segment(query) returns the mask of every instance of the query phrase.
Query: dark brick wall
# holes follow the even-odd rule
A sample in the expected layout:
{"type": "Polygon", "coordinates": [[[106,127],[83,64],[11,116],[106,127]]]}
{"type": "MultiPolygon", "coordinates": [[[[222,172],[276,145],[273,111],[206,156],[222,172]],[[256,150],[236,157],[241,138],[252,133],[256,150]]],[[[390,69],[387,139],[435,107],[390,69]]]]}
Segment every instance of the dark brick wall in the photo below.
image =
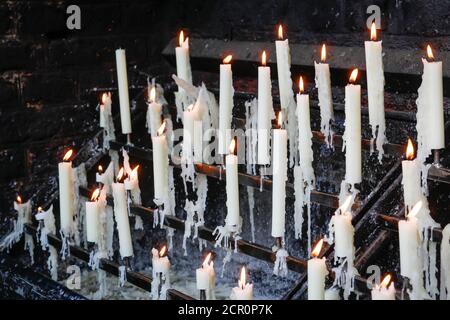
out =
{"type": "MultiPolygon", "coordinates": [[[[134,66],[147,71],[162,64],[160,52],[181,26],[193,35],[223,38],[273,39],[275,25],[281,21],[289,26],[289,33],[327,33],[351,35],[365,33],[366,7],[370,4],[378,4],[382,9],[384,34],[429,37],[450,35],[450,1],[432,0],[365,0],[361,1],[339,0],[306,1],[280,0],[251,1],[247,0],[186,0],[182,1],[164,0],[103,0],[89,1],[45,0],[1,0],[0,8],[0,181],[21,177],[33,173],[34,165],[27,155],[34,153],[47,142],[76,140],[96,130],[97,117],[95,100],[98,93],[92,93],[91,88],[115,87],[114,50],[120,46],[126,48],[130,71],[134,66]],[[81,8],[81,30],[68,30],[66,26],[66,7],[71,4],[78,4],[81,8]]],[[[146,80],[135,76],[131,72],[130,79],[134,84],[146,80]]]]}

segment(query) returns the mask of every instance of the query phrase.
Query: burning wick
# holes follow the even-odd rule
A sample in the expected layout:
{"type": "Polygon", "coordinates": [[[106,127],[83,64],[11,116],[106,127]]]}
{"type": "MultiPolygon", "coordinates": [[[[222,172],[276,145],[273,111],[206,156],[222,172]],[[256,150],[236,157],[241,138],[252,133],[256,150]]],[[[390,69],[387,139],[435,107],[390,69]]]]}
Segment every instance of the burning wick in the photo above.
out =
{"type": "Polygon", "coordinates": [[[98,171],[99,173],[103,173],[103,169],[102,165],[99,165],[98,167],[98,171]]]}
{"type": "Polygon", "coordinates": [[[414,146],[412,141],[409,137],[408,140],[406,151],[406,159],[409,160],[413,160],[414,158],[414,146]]]}
{"type": "Polygon", "coordinates": [[[242,267],[239,281],[238,282],[239,287],[242,289],[244,289],[246,284],[246,271],[245,267],[242,267]]]}
{"type": "Polygon", "coordinates": [[[322,45],[321,54],[321,62],[324,63],[325,63],[326,59],[326,45],[324,44],[322,45]]]}
{"type": "Polygon", "coordinates": [[[155,102],[156,100],[156,91],[155,87],[152,87],[150,91],[150,98],[149,96],[150,102],[155,102]]]}
{"type": "Polygon", "coordinates": [[[163,246],[159,253],[159,256],[162,257],[163,257],[166,252],[166,246],[163,246]]]}
{"type": "Polygon", "coordinates": [[[121,182],[124,177],[124,171],[123,166],[122,169],[121,167],[117,176],[117,182],[121,182]]]}
{"type": "Polygon", "coordinates": [[[300,76],[299,81],[299,92],[301,95],[304,91],[304,84],[302,76],[300,76]]]}
{"type": "Polygon", "coordinates": [[[278,126],[281,130],[282,126],[283,116],[282,117],[282,112],[281,110],[278,114],[277,121],[278,126]]]}
{"type": "Polygon", "coordinates": [[[71,149],[67,151],[64,156],[63,159],[64,162],[68,162],[71,157],[73,153],[73,150],[71,149]]]}
{"type": "Polygon", "coordinates": [[[432,49],[430,45],[427,45],[427,53],[428,61],[433,61],[434,59],[434,55],[432,49]]]}
{"type": "Polygon", "coordinates": [[[229,64],[230,63],[232,59],[232,55],[230,55],[226,56],[223,60],[224,65],[225,64],[229,64]]]}
{"type": "Polygon", "coordinates": [[[323,245],[323,241],[325,240],[321,239],[315,246],[312,252],[311,251],[311,255],[313,258],[317,258],[319,255],[323,245]]]}
{"type": "Polygon", "coordinates": [[[262,66],[266,66],[266,61],[267,59],[266,52],[265,49],[262,53],[262,66]]]}
{"type": "Polygon", "coordinates": [[[372,41],[376,41],[377,37],[376,26],[374,21],[371,26],[370,39],[372,41]]]}
{"type": "Polygon", "coordinates": [[[351,83],[355,83],[356,80],[358,75],[358,70],[356,67],[352,72],[350,76],[349,81],[351,83]]]}
{"type": "Polygon", "coordinates": [[[232,139],[231,143],[230,141],[229,150],[229,154],[234,154],[235,150],[236,143],[235,139],[232,139]]]}
{"type": "Polygon", "coordinates": [[[95,201],[98,200],[100,192],[100,189],[98,188],[94,190],[91,196],[91,201],[95,201]]]}
{"type": "Polygon", "coordinates": [[[109,97],[110,99],[111,93],[108,92],[107,94],[106,92],[102,94],[101,101],[103,105],[105,105],[108,99],[109,97]]]}
{"type": "Polygon", "coordinates": [[[281,40],[283,40],[283,28],[281,24],[280,24],[278,28],[278,38],[281,40]]]}
{"type": "Polygon", "coordinates": [[[182,29],[179,34],[179,46],[181,47],[183,45],[184,39],[184,33],[182,29]]]}
{"type": "Polygon", "coordinates": [[[392,275],[388,274],[383,278],[382,282],[381,282],[379,287],[382,288],[387,288],[389,285],[391,281],[391,276],[392,275]]]}
{"type": "Polygon", "coordinates": [[[43,208],[42,207],[38,207],[37,210],[39,213],[43,211],[43,208]]]}
{"type": "Polygon", "coordinates": [[[20,195],[18,195],[16,199],[16,202],[20,204],[22,204],[22,199],[20,195]]]}

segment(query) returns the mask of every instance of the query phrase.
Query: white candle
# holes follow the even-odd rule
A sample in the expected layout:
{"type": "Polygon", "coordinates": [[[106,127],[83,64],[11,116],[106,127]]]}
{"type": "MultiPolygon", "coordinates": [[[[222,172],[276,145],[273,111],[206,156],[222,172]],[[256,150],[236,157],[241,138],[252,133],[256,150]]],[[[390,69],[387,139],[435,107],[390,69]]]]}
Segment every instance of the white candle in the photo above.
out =
{"type": "Polygon", "coordinates": [[[272,237],[280,237],[284,238],[285,230],[285,202],[286,192],[287,170],[287,131],[281,128],[282,124],[282,112],[280,112],[278,116],[278,125],[280,129],[273,129],[273,174],[272,207],[272,237]]]}
{"type": "Polygon", "coordinates": [[[342,206],[336,211],[333,217],[334,230],[335,234],[335,252],[336,256],[341,257],[346,257],[348,258],[353,256],[354,246],[354,228],[352,224],[352,216],[350,211],[350,205],[352,200],[352,196],[348,196],[346,200],[342,206]]]}
{"type": "Polygon", "coordinates": [[[440,284],[441,282],[440,296],[441,300],[450,300],[450,224],[447,224],[442,231],[441,250],[440,248],[441,260],[441,265],[440,263],[441,268],[440,273],[441,271],[441,275],[440,284]]]}
{"type": "Polygon", "coordinates": [[[112,105],[111,97],[111,93],[109,92],[107,93],[103,93],[102,96],[102,102],[100,106],[100,119],[99,123],[100,127],[104,128],[108,128],[109,118],[111,115],[111,103],[112,105]]]}
{"type": "Polygon", "coordinates": [[[315,180],[313,167],[312,164],[313,160],[312,139],[312,134],[310,122],[310,115],[309,94],[301,94],[304,90],[303,79],[301,76],[299,80],[299,85],[300,93],[297,94],[297,115],[298,119],[299,141],[299,146],[298,144],[300,159],[300,165],[302,169],[303,179],[309,183],[311,183],[315,180]]]}
{"type": "Polygon", "coordinates": [[[215,275],[214,264],[211,260],[211,253],[208,254],[203,263],[201,268],[196,269],[196,284],[198,290],[205,290],[207,299],[209,299],[213,296],[213,292],[215,288],[215,275]]]}
{"type": "Polygon", "coordinates": [[[139,165],[137,165],[128,175],[124,182],[125,188],[127,190],[133,192],[137,190],[140,191],[139,188],[139,184],[138,173],[139,165]]]}
{"type": "Polygon", "coordinates": [[[218,143],[218,154],[227,154],[228,152],[227,148],[231,141],[231,137],[230,133],[232,117],[233,101],[234,91],[233,86],[232,71],[230,61],[231,63],[232,56],[228,55],[220,66],[220,80],[219,103],[219,120],[218,143]]]}
{"type": "MultiPolygon", "coordinates": [[[[360,183],[362,180],[362,170],[361,147],[361,87],[362,86],[350,83],[345,88],[345,122],[344,143],[343,148],[345,148],[346,160],[346,174],[345,181],[350,184],[360,183]]],[[[350,79],[351,83],[355,81],[359,70],[354,69],[351,75],[350,79]]]]}
{"type": "Polygon", "coordinates": [[[231,153],[226,156],[226,189],[227,199],[226,204],[227,208],[226,225],[233,228],[238,228],[240,224],[239,196],[238,173],[238,157],[234,154],[236,141],[233,139],[230,144],[229,151],[231,153]]]}
{"type": "MultiPolygon", "coordinates": [[[[192,78],[190,62],[189,57],[189,38],[184,39],[184,33],[185,32],[181,31],[179,37],[179,46],[175,47],[176,58],[177,76],[181,79],[192,85],[192,78]]],[[[183,91],[183,89],[179,87],[179,92],[183,91]]]]}
{"type": "Polygon", "coordinates": [[[330,123],[334,118],[334,114],[332,98],[331,83],[329,63],[325,63],[326,59],[326,48],[324,43],[321,52],[321,63],[314,62],[315,72],[315,84],[318,91],[318,97],[320,110],[321,120],[321,132],[325,135],[325,140],[328,145],[332,144],[331,137],[331,132],[330,123]]]}
{"type": "Polygon", "coordinates": [[[99,164],[98,171],[96,174],[96,181],[97,183],[101,183],[106,186],[108,192],[114,180],[114,165],[113,161],[111,161],[107,168],[105,172],[103,172],[103,167],[99,164]]]}
{"type": "Polygon", "coordinates": [[[253,284],[247,283],[246,282],[246,271],[244,266],[241,271],[240,279],[239,279],[238,283],[238,287],[236,287],[232,288],[232,292],[230,298],[233,300],[253,300],[253,284]]]}
{"type": "Polygon", "coordinates": [[[271,89],[271,84],[270,67],[266,66],[266,52],[263,50],[262,57],[262,66],[258,66],[258,104],[257,115],[258,123],[257,121],[258,141],[258,164],[262,165],[266,165],[270,164],[270,137],[271,121],[273,110],[273,105],[271,89]]]}
{"type": "Polygon", "coordinates": [[[326,257],[318,258],[323,244],[323,238],[317,244],[311,253],[312,259],[308,260],[307,267],[308,291],[308,300],[325,300],[325,281],[326,277],[329,273],[326,265],[326,257]]]}
{"type": "Polygon", "coordinates": [[[154,86],[153,85],[150,91],[149,103],[147,113],[147,124],[148,132],[152,137],[155,136],[158,129],[161,125],[161,115],[162,105],[156,101],[156,87],[154,86]]]}
{"type": "Polygon", "coordinates": [[[159,253],[158,250],[154,248],[152,250],[152,261],[153,273],[156,274],[160,273],[164,275],[168,274],[168,273],[170,269],[170,262],[168,258],[168,256],[163,256],[166,252],[166,247],[164,246],[159,253]]]}
{"type": "Polygon", "coordinates": [[[193,161],[194,139],[194,129],[195,121],[198,120],[198,113],[194,106],[190,105],[183,113],[183,144],[182,148],[183,152],[183,157],[186,161],[191,162],[193,161]]]}
{"type": "Polygon", "coordinates": [[[372,23],[371,32],[371,41],[365,41],[366,77],[367,75],[368,106],[369,110],[369,121],[372,131],[372,137],[376,139],[377,143],[376,143],[379,154],[379,159],[381,160],[383,152],[383,146],[385,138],[385,125],[384,96],[384,77],[382,57],[382,41],[376,41],[376,27],[375,23],[372,23]]]}
{"type": "MultiPolygon", "coordinates": [[[[197,163],[202,163],[203,161],[203,124],[202,120],[195,120],[194,122],[193,135],[193,146],[194,162],[197,163]]],[[[200,116],[199,114],[198,117],[200,116]]]]}
{"type": "Polygon", "coordinates": [[[125,49],[117,49],[115,53],[116,53],[116,63],[118,83],[120,110],[121,121],[122,131],[123,134],[129,134],[132,132],[129,99],[128,85],[127,70],[125,49]]]}
{"type": "Polygon", "coordinates": [[[424,197],[421,188],[421,176],[420,172],[421,168],[420,164],[417,159],[414,159],[414,148],[411,140],[409,138],[406,153],[406,160],[402,160],[402,180],[404,199],[405,207],[407,213],[411,210],[414,205],[424,197]]]}
{"type": "Polygon", "coordinates": [[[276,51],[277,64],[278,78],[279,89],[280,103],[282,110],[287,110],[292,97],[292,84],[290,68],[291,66],[291,60],[289,44],[288,39],[283,40],[283,29],[281,24],[278,29],[278,38],[280,39],[275,41],[276,51]]]}
{"type": "Polygon", "coordinates": [[[118,231],[119,239],[120,251],[121,258],[133,256],[133,248],[130,227],[128,213],[127,196],[124,184],[121,180],[124,174],[123,172],[123,168],[121,168],[118,175],[117,182],[113,183],[112,186],[114,201],[114,213],[118,231]]]}
{"type": "Polygon", "coordinates": [[[413,281],[417,279],[421,278],[422,266],[419,252],[421,245],[419,230],[416,216],[422,207],[422,203],[420,200],[413,208],[407,216],[406,220],[399,221],[398,227],[399,229],[400,262],[401,275],[408,278],[413,281]]]}
{"type": "Polygon", "coordinates": [[[380,285],[375,285],[373,289],[371,291],[371,296],[372,300],[395,300],[395,291],[394,282],[390,283],[391,279],[391,277],[389,274],[385,276],[380,285]]]}
{"type": "Polygon", "coordinates": [[[93,193],[91,197],[91,201],[86,201],[86,225],[87,241],[95,243],[98,243],[100,238],[100,209],[98,198],[100,193],[100,189],[96,189],[93,193]]]}
{"type": "Polygon", "coordinates": [[[14,200],[14,209],[18,212],[18,216],[17,223],[30,223],[31,221],[31,202],[30,200],[26,201],[28,202],[22,203],[22,198],[18,195],[15,202],[14,200]]]}
{"type": "Polygon", "coordinates": [[[168,167],[169,163],[168,154],[168,147],[166,137],[164,133],[165,127],[166,122],[164,122],[159,129],[156,136],[152,137],[153,161],[153,166],[154,198],[160,200],[167,199],[169,195],[168,194],[168,167]]]}
{"type": "Polygon", "coordinates": [[[66,236],[70,235],[73,231],[73,227],[74,207],[74,179],[72,166],[72,162],[69,161],[72,155],[72,150],[69,150],[65,155],[62,162],[58,163],[59,181],[59,189],[60,211],[60,226],[62,231],[66,236]]]}

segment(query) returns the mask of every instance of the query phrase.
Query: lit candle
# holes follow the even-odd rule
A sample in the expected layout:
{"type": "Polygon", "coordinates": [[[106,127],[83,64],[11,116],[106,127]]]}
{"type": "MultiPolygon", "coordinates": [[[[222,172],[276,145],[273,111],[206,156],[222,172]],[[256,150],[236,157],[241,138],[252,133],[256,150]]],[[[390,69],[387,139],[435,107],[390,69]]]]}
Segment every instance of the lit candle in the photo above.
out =
{"type": "MultiPolygon", "coordinates": [[[[190,62],[189,57],[189,37],[184,38],[184,33],[181,29],[179,36],[179,46],[175,47],[176,56],[176,60],[177,74],[178,78],[182,79],[192,85],[192,78],[190,62]]],[[[180,93],[184,89],[179,88],[180,93]]]]}
{"type": "Polygon", "coordinates": [[[354,228],[352,224],[352,216],[350,211],[350,205],[352,200],[352,196],[348,196],[346,200],[342,206],[336,211],[333,217],[333,221],[335,233],[335,253],[337,257],[345,257],[349,258],[353,256],[354,250],[354,228]]]}
{"type": "Polygon", "coordinates": [[[312,164],[313,160],[312,139],[312,134],[310,122],[310,115],[309,94],[303,94],[304,90],[304,85],[302,76],[299,79],[299,92],[297,95],[297,112],[299,132],[299,143],[300,165],[302,169],[303,179],[305,181],[309,184],[312,184],[315,180],[313,167],[312,164]]]}
{"type": "Polygon", "coordinates": [[[327,145],[332,145],[332,139],[331,122],[334,118],[334,114],[332,97],[331,84],[330,71],[329,64],[325,62],[326,60],[326,47],[323,43],[321,51],[321,62],[319,63],[314,62],[315,72],[315,84],[318,91],[318,97],[320,110],[321,120],[321,132],[324,134],[327,145]]]}
{"type": "Polygon", "coordinates": [[[107,168],[105,172],[103,172],[103,167],[99,164],[98,171],[96,174],[96,182],[99,183],[103,184],[106,188],[106,189],[108,193],[111,187],[111,186],[114,181],[114,163],[111,161],[107,168]]]}
{"type": "Polygon", "coordinates": [[[211,258],[211,251],[206,257],[203,263],[201,268],[196,269],[196,278],[197,290],[205,290],[207,300],[210,300],[214,295],[213,293],[215,289],[215,280],[216,276],[215,275],[214,264],[211,258]]]}
{"type": "Polygon", "coordinates": [[[292,97],[292,84],[290,68],[290,51],[288,39],[283,40],[283,29],[282,25],[279,25],[278,30],[278,40],[275,41],[276,49],[277,66],[279,87],[280,103],[282,109],[287,110],[292,97]]]}
{"type": "Polygon", "coordinates": [[[424,69],[422,79],[422,83],[418,90],[418,97],[416,101],[417,107],[417,123],[416,127],[418,135],[418,159],[423,163],[431,152],[431,150],[445,148],[444,122],[443,99],[443,86],[442,61],[434,61],[434,56],[431,48],[428,44],[427,49],[428,60],[422,59],[424,69]]]}
{"type": "Polygon", "coordinates": [[[148,129],[148,133],[151,134],[152,137],[155,136],[158,129],[161,125],[161,115],[162,105],[156,101],[156,88],[157,87],[153,86],[150,90],[149,103],[147,113],[147,118],[146,116],[147,121],[146,125],[148,129]]]}
{"type": "Polygon", "coordinates": [[[238,229],[240,225],[239,195],[238,174],[238,157],[235,155],[236,143],[235,139],[233,139],[230,144],[229,149],[229,153],[226,157],[226,189],[227,199],[226,204],[227,208],[226,225],[234,229],[238,229]]]}
{"type": "Polygon", "coordinates": [[[170,285],[170,278],[169,274],[170,268],[170,262],[166,253],[167,251],[166,246],[163,246],[159,253],[158,250],[154,248],[152,250],[152,275],[151,292],[153,300],[159,300],[157,299],[165,300],[166,296],[166,292],[170,285]]]}
{"type": "Polygon", "coordinates": [[[70,236],[73,232],[73,221],[75,208],[74,205],[74,178],[72,166],[70,159],[74,151],[70,150],[66,152],[63,158],[63,161],[58,164],[59,180],[59,189],[60,211],[60,224],[61,230],[65,236],[70,236]]]}
{"type": "Polygon", "coordinates": [[[158,250],[154,248],[152,250],[152,262],[153,272],[157,274],[159,273],[164,275],[168,274],[168,273],[170,269],[170,262],[167,255],[165,255],[166,253],[166,246],[164,246],[158,253],[158,250]]]}
{"type": "Polygon", "coordinates": [[[227,147],[231,140],[230,132],[232,119],[233,99],[234,94],[232,74],[231,64],[230,63],[233,56],[229,55],[223,59],[223,63],[220,66],[220,80],[219,103],[219,121],[218,144],[218,148],[219,154],[227,154],[228,152],[227,147]]]}
{"type": "Polygon", "coordinates": [[[15,202],[14,200],[14,209],[17,211],[18,215],[17,223],[27,223],[31,222],[31,202],[29,199],[27,202],[23,203],[22,198],[18,195],[15,202]]]}
{"type": "Polygon", "coordinates": [[[404,199],[405,207],[407,212],[409,212],[415,204],[419,201],[423,200],[424,196],[421,189],[421,176],[420,172],[421,168],[420,164],[417,159],[414,158],[414,147],[410,138],[408,141],[406,152],[406,159],[402,161],[402,180],[404,199]]]}
{"type": "Polygon", "coordinates": [[[138,164],[135,168],[128,173],[126,178],[124,182],[125,188],[128,191],[130,191],[132,199],[133,199],[133,203],[141,205],[141,200],[139,184],[138,173],[139,166],[138,164]]]}
{"type": "Polygon", "coordinates": [[[124,49],[117,49],[115,53],[116,53],[116,63],[118,83],[120,110],[121,121],[122,131],[123,134],[129,134],[132,132],[129,99],[128,83],[127,72],[126,55],[124,49]]]}
{"type": "Polygon", "coordinates": [[[395,300],[395,289],[394,284],[391,280],[391,275],[387,274],[379,285],[375,285],[373,289],[371,291],[371,296],[372,300],[395,300]]]}
{"type": "Polygon", "coordinates": [[[401,220],[398,225],[399,231],[400,261],[400,265],[401,275],[408,278],[414,282],[421,277],[422,265],[419,252],[421,245],[418,223],[416,216],[422,207],[422,201],[419,201],[412,209],[406,217],[406,220],[401,220]]]}
{"type": "Polygon", "coordinates": [[[168,147],[166,137],[164,133],[166,122],[164,121],[158,130],[157,135],[152,137],[153,159],[153,166],[154,198],[158,200],[162,200],[167,199],[168,195],[168,167],[169,163],[168,154],[168,147]]]}
{"type": "Polygon", "coordinates": [[[375,139],[378,152],[378,159],[381,161],[384,150],[383,149],[383,145],[385,141],[385,129],[386,131],[384,104],[384,78],[382,56],[382,41],[376,41],[377,35],[375,22],[372,22],[370,41],[365,41],[366,76],[367,76],[368,107],[369,111],[369,121],[372,132],[372,137],[375,139]]]}
{"type": "Polygon", "coordinates": [[[262,54],[262,65],[258,67],[258,104],[257,115],[258,123],[257,121],[258,141],[258,164],[262,165],[266,165],[270,164],[270,137],[271,121],[273,110],[273,105],[271,89],[270,67],[266,66],[266,61],[267,59],[265,50],[262,54]]]}
{"type": "Polygon", "coordinates": [[[361,86],[359,85],[353,84],[356,80],[358,73],[358,69],[354,69],[351,74],[350,78],[350,82],[345,88],[345,128],[343,149],[345,149],[346,159],[346,174],[345,181],[350,184],[360,183],[362,180],[361,143],[361,86]]]}
{"type": "Polygon", "coordinates": [[[318,258],[323,244],[323,239],[321,239],[316,245],[311,253],[312,259],[308,260],[307,268],[308,290],[308,300],[325,300],[325,281],[326,277],[329,273],[326,264],[326,257],[318,258]]]}
{"type": "Polygon", "coordinates": [[[247,283],[246,280],[246,271],[245,267],[242,267],[239,281],[238,282],[238,287],[236,287],[232,288],[232,292],[230,298],[230,299],[235,300],[253,300],[253,284],[247,283]]]}
{"type": "Polygon", "coordinates": [[[282,111],[278,115],[278,123],[279,129],[273,129],[273,175],[272,208],[272,237],[279,237],[284,238],[285,230],[285,202],[286,192],[287,170],[287,134],[286,130],[282,129],[282,111]]]}
{"type": "Polygon", "coordinates": [[[118,174],[116,182],[112,184],[113,195],[114,199],[114,214],[117,225],[118,233],[119,236],[120,254],[122,258],[133,256],[133,248],[130,227],[128,214],[127,195],[123,181],[124,177],[124,170],[125,169],[121,168],[118,174]]]}
{"type": "Polygon", "coordinates": [[[99,123],[100,127],[105,128],[103,129],[108,129],[109,120],[111,116],[111,103],[112,105],[111,97],[111,93],[109,92],[107,93],[103,93],[102,95],[100,109],[100,119],[99,123]]]}
{"type": "Polygon", "coordinates": [[[87,241],[95,243],[99,243],[100,223],[100,207],[98,202],[100,193],[100,189],[97,188],[93,193],[90,200],[86,202],[86,225],[87,241]]]}

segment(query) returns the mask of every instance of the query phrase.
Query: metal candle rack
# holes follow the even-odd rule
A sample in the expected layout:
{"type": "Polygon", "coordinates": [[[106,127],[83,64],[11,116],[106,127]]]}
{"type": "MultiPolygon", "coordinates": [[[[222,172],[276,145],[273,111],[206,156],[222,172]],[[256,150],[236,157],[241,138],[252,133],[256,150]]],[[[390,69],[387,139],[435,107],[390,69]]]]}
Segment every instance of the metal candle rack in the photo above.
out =
{"type": "MultiPolygon", "coordinates": [[[[384,148],[387,153],[397,156],[398,160],[395,164],[367,197],[356,202],[353,208],[354,214],[352,222],[355,226],[356,235],[375,214],[381,227],[378,231],[374,241],[364,248],[357,248],[355,265],[357,269],[366,267],[389,241],[401,216],[401,212],[396,216],[387,216],[379,213],[376,208],[391,197],[394,190],[401,187],[401,156],[405,147],[401,145],[387,143],[384,148]]],[[[282,299],[291,299],[304,296],[307,290],[306,281],[306,273],[307,261],[289,255],[286,260],[289,269],[301,274],[295,285],[286,292],[282,299]]],[[[251,257],[273,263],[277,257],[271,249],[264,246],[241,239],[236,241],[229,239],[230,247],[234,249],[235,243],[238,251],[251,257]]],[[[145,161],[152,161],[152,150],[117,141],[110,141],[110,148],[118,151],[123,148],[127,151],[130,157],[145,161]]],[[[256,188],[261,187],[265,190],[271,191],[272,181],[266,178],[239,172],[239,184],[256,188]]],[[[323,192],[313,191],[311,195],[311,202],[331,208],[338,208],[338,195],[323,192]]],[[[219,165],[195,164],[195,171],[216,179],[225,179],[224,169],[219,165]]],[[[151,289],[151,278],[136,271],[127,270],[127,281],[147,291],[151,289]]],[[[433,165],[429,171],[428,179],[442,183],[450,184],[450,170],[433,165]]],[[[411,122],[415,121],[415,114],[411,112],[387,110],[386,115],[387,120],[391,119],[411,122]]],[[[155,209],[138,205],[130,205],[131,213],[146,218],[152,218],[155,209]]],[[[183,231],[185,226],[184,220],[173,216],[165,216],[164,225],[177,230],[183,231]]],[[[119,276],[119,265],[111,260],[101,259],[100,268],[115,276],[119,276]]],[[[362,293],[369,294],[367,279],[358,275],[355,279],[355,290],[362,293]]],[[[77,246],[72,246],[70,252],[75,257],[87,262],[89,261],[89,252],[77,246]]],[[[205,227],[198,227],[198,237],[211,242],[215,241],[212,230],[205,227]]],[[[167,293],[168,299],[175,299],[192,300],[190,296],[176,290],[170,289],[167,293]]],[[[313,139],[314,143],[324,143],[324,138],[321,132],[313,131],[313,139]]],[[[61,247],[61,240],[55,236],[49,236],[49,243],[57,248],[61,247]]],[[[233,118],[233,125],[237,128],[243,128],[246,120],[239,118],[233,118]]],[[[237,91],[234,96],[244,99],[252,98],[252,93],[237,91]]],[[[333,246],[326,246],[322,251],[322,256],[329,257],[333,254],[333,246]]],[[[28,223],[25,231],[30,234],[36,234],[38,228],[28,223]]],[[[81,196],[89,197],[92,191],[81,186],[80,191],[81,196]]],[[[293,197],[293,184],[287,183],[287,197],[293,197]]],[[[334,142],[336,146],[342,145],[342,136],[334,135],[334,142]]],[[[441,236],[441,230],[433,229],[433,239],[439,240],[441,236]]],[[[365,150],[370,150],[370,141],[363,138],[362,145],[365,150]]],[[[344,107],[341,103],[334,103],[334,111],[343,111],[344,107]]],[[[311,101],[311,108],[319,109],[317,101],[311,101]]],[[[166,48],[166,55],[171,61],[173,53],[166,48]]],[[[447,137],[450,131],[450,121],[446,125],[447,137]]],[[[109,205],[114,204],[110,196],[107,200],[109,205]]],[[[367,108],[363,108],[362,115],[367,114],[367,108]]],[[[218,89],[211,89],[212,92],[218,93],[218,89]]],[[[273,101],[277,102],[279,98],[275,97],[273,101]]],[[[166,106],[173,110],[175,106],[166,106]]],[[[89,168],[96,168],[95,164],[89,168]]]]}

